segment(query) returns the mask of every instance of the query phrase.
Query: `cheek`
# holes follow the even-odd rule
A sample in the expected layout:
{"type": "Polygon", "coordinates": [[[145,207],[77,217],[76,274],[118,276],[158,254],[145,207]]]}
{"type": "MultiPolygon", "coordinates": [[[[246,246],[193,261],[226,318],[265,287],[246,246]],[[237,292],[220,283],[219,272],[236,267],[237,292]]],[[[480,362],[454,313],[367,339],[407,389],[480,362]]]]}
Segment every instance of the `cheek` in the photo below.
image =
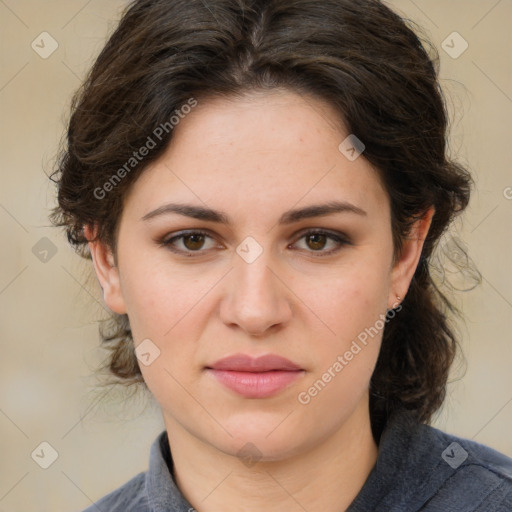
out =
{"type": "Polygon", "coordinates": [[[121,282],[135,347],[148,338],[157,348],[158,357],[149,366],[139,363],[144,379],[152,392],[158,394],[158,389],[173,390],[176,397],[181,396],[179,384],[173,378],[181,383],[194,377],[194,372],[199,369],[201,361],[197,361],[198,347],[205,324],[212,315],[209,294],[222,277],[222,272],[214,271],[202,274],[199,279],[197,269],[182,267],[178,270],[169,264],[165,256],[156,258],[149,251],[144,258],[125,256],[121,273],[121,282]]]}
{"type": "Polygon", "coordinates": [[[170,336],[182,323],[187,321],[194,310],[218,279],[211,273],[198,277],[197,271],[193,269],[182,268],[178,270],[170,265],[160,254],[157,259],[149,251],[146,258],[142,252],[142,258],[126,258],[123,263],[121,284],[132,330],[135,340],[151,337],[162,340],[170,336]]]}
{"type": "Polygon", "coordinates": [[[197,320],[202,306],[201,297],[205,295],[209,282],[195,280],[182,273],[175,273],[170,277],[168,269],[157,265],[148,273],[146,265],[143,272],[136,272],[133,265],[129,277],[124,280],[123,287],[135,347],[149,339],[156,348],[151,345],[157,356],[146,366],[141,358],[138,362],[144,381],[159,403],[165,403],[172,397],[173,407],[185,408],[191,397],[183,390],[190,387],[190,379],[195,379],[197,345],[202,327],[197,320]]]}
{"type": "Polygon", "coordinates": [[[391,274],[385,261],[373,258],[357,261],[323,275],[302,277],[295,280],[297,294],[310,309],[315,313],[325,326],[339,338],[345,340],[357,336],[362,330],[375,324],[380,314],[385,313],[387,306],[391,274]]]}
{"type": "Polygon", "coordinates": [[[321,322],[312,317],[318,328],[313,329],[311,324],[309,331],[313,334],[310,344],[314,346],[309,355],[312,361],[312,375],[301,391],[303,392],[301,404],[314,402],[316,407],[329,409],[335,405],[338,411],[349,410],[366,391],[380,351],[382,335],[385,325],[390,276],[388,263],[378,251],[366,251],[365,256],[321,279],[314,280],[300,279],[297,284],[302,283],[302,288],[298,293],[304,300],[321,322]]]}
{"type": "Polygon", "coordinates": [[[304,410],[312,413],[304,415],[302,428],[314,429],[319,415],[325,419],[325,428],[334,428],[340,418],[350,414],[366,392],[379,354],[383,331],[386,324],[386,314],[388,281],[379,270],[360,272],[355,268],[350,272],[331,280],[329,284],[309,289],[310,293],[312,308],[329,330],[321,328],[313,335],[309,345],[309,354],[312,361],[311,374],[299,391],[297,401],[304,410]]]}

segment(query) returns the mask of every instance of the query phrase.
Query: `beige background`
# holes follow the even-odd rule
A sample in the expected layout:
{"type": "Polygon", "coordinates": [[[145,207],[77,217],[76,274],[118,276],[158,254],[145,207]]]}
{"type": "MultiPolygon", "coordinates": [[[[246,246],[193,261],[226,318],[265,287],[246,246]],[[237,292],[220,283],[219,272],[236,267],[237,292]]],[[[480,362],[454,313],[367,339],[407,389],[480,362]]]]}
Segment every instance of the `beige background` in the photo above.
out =
{"type": "MultiPolygon", "coordinates": [[[[146,468],[150,445],[163,426],[157,407],[143,398],[126,402],[121,395],[113,391],[98,405],[93,368],[106,355],[98,349],[97,320],[102,313],[97,286],[84,263],[71,251],[61,233],[48,225],[47,214],[55,193],[45,174],[51,170],[71,96],[117,20],[124,3],[120,0],[50,0],[45,2],[0,0],[1,57],[0,68],[1,145],[0,218],[1,239],[0,296],[0,328],[2,355],[0,361],[0,511],[79,511],[146,468]],[[58,452],[58,459],[47,469],[40,468],[30,455],[45,440],[58,452]],[[58,42],[57,50],[44,60],[30,46],[44,30],[58,42]]],[[[466,375],[450,385],[448,401],[434,424],[449,432],[481,442],[512,456],[512,348],[510,331],[512,311],[512,188],[510,122],[512,111],[512,64],[510,59],[512,6],[511,0],[395,0],[389,4],[421,24],[441,53],[443,85],[448,93],[453,120],[452,151],[474,171],[478,189],[459,230],[483,276],[483,284],[471,292],[457,295],[468,320],[461,330],[467,363],[466,375]],[[470,44],[467,50],[455,60],[442,49],[442,42],[455,30],[470,44]]],[[[456,367],[454,376],[464,372],[456,367]]],[[[51,47],[46,38],[45,51],[51,47]]],[[[454,39],[455,50],[461,47],[454,39]]]]}

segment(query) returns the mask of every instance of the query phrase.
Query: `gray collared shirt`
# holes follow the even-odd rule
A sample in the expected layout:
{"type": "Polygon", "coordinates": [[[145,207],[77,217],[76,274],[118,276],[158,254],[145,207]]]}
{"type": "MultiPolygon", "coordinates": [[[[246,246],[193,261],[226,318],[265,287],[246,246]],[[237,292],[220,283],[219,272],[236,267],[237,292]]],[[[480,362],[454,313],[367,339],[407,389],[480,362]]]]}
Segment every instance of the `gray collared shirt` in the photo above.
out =
{"type": "MultiPolygon", "coordinates": [[[[407,412],[399,412],[391,417],[381,436],[377,461],[361,490],[347,510],[353,512],[512,512],[512,459],[484,445],[448,434],[432,427],[418,423],[407,412]]],[[[165,430],[157,437],[151,448],[148,472],[139,474],[121,487],[87,508],[84,512],[195,512],[194,508],[188,503],[174,482],[171,471],[172,458],[165,430]]]]}

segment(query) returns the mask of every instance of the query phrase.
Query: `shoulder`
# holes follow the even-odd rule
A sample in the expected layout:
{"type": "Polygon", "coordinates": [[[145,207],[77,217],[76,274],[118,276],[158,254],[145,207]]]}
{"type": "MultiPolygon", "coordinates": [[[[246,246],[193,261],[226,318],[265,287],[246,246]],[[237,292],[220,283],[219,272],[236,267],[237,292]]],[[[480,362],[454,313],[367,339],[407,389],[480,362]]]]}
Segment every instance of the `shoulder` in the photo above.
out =
{"type": "Polygon", "coordinates": [[[423,480],[420,484],[425,491],[426,504],[418,510],[430,511],[444,509],[479,512],[512,512],[512,459],[490,447],[471,440],[448,433],[429,425],[417,424],[411,428],[409,460],[416,465],[425,464],[428,469],[422,476],[423,480]]]}
{"type": "Polygon", "coordinates": [[[142,472],[137,475],[120,487],[107,495],[83,511],[84,512],[124,512],[129,510],[131,512],[145,512],[150,510],[146,499],[145,484],[146,473],[142,472]]]}
{"type": "Polygon", "coordinates": [[[443,431],[435,427],[418,422],[412,413],[397,410],[389,419],[380,439],[377,461],[365,484],[349,509],[352,512],[366,512],[370,510],[392,510],[396,512],[436,512],[447,510],[451,512],[512,512],[512,459],[488,446],[443,431]]]}
{"type": "Polygon", "coordinates": [[[506,480],[512,483],[512,458],[488,446],[466,438],[456,436],[445,432],[431,426],[427,426],[438,441],[437,444],[442,447],[450,443],[443,451],[443,459],[447,462],[452,461],[452,466],[456,467],[473,465],[500,476],[506,480]]]}
{"type": "Polygon", "coordinates": [[[441,460],[439,464],[449,465],[451,471],[445,482],[436,494],[435,500],[457,500],[466,507],[460,510],[508,512],[512,511],[512,459],[488,446],[476,442],[472,440],[452,435],[430,426],[425,428],[430,432],[431,446],[435,449],[435,453],[441,453],[441,460]]]}

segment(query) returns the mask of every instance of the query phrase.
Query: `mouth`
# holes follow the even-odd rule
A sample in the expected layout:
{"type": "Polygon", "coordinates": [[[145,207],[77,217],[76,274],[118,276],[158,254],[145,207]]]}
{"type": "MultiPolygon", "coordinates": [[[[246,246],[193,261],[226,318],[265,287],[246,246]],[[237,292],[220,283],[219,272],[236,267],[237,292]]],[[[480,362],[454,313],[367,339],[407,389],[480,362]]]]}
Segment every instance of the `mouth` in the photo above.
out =
{"type": "Polygon", "coordinates": [[[305,370],[295,363],[283,357],[271,354],[256,358],[243,354],[236,355],[221,359],[212,365],[205,368],[220,384],[234,392],[247,398],[266,398],[277,394],[305,373],[305,370]]]}

